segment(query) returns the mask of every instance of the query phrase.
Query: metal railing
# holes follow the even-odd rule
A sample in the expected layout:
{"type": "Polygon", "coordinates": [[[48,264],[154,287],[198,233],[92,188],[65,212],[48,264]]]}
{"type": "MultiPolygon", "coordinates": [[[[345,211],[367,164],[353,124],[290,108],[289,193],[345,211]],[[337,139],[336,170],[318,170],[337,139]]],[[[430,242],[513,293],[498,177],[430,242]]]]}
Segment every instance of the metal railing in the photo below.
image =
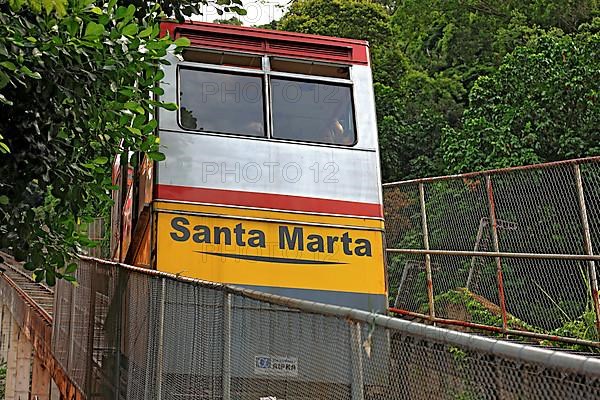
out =
{"type": "Polygon", "coordinates": [[[388,260],[388,269],[391,309],[397,313],[425,319],[433,322],[510,334],[600,349],[600,311],[597,282],[599,254],[594,251],[600,247],[600,156],[582,159],[385,184],[383,188],[388,260]]]}
{"type": "Polygon", "coordinates": [[[82,256],[77,273],[79,287],[62,281],[57,284],[53,329],[53,350],[55,357],[88,398],[151,399],[346,399],[350,400],[417,399],[567,399],[598,398],[600,394],[600,360],[477,336],[352,309],[298,300],[126,266],[82,256]]]}

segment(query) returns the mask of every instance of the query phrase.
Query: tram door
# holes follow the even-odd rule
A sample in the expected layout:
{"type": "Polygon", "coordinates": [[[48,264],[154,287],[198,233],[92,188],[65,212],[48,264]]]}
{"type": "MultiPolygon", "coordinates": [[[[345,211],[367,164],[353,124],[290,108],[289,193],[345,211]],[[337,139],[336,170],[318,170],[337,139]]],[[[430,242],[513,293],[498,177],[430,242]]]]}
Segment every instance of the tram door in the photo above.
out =
{"type": "Polygon", "coordinates": [[[186,36],[193,44],[179,56],[167,55],[170,65],[165,65],[161,100],[178,104],[178,111],[159,110],[158,133],[166,160],[156,163],[141,159],[134,174],[141,189],[130,203],[139,205],[133,214],[141,222],[129,230],[141,232],[142,239],[130,239],[136,249],[120,249],[129,261],[163,271],[206,280],[231,284],[280,295],[379,312],[387,308],[381,184],[373,90],[367,42],[362,41],[205,23],[184,24],[163,23],[162,28],[173,37],[186,36]],[[139,199],[151,192],[151,198],[139,199]]]}

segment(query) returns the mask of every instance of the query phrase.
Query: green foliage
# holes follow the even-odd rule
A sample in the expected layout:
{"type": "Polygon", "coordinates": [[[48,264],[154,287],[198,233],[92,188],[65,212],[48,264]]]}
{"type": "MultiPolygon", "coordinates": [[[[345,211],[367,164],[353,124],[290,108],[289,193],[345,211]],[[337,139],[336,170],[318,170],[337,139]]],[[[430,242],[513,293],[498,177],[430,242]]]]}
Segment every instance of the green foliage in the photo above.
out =
{"type": "MultiPolygon", "coordinates": [[[[20,11],[22,8],[26,7],[36,13],[40,13],[43,11],[47,14],[54,13],[58,16],[61,17],[65,15],[68,4],[68,0],[8,0],[8,3],[11,9],[16,12],[20,11]]],[[[3,0],[0,4],[4,4],[3,0]]]]}
{"type": "Polygon", "coordinates": [[[600,153],[600,94],[597,86],[600,79],[600,20],[596,20],[596,25],[589,26],[576,34],[566,35],[559,31],[552,31],[534,39],[526,46],[519,47],[507,55],[497,71],[478,79],[470,94],[470,105],[464,116],[464,127],[445,131],[443,143],[444,160],[452,172],[517,165],[594,155],[600,153]]]}
{"type": "Polygon", "coordinates": [[[6,363],[2,363],[1,365],[0,363],[0,398],[4,399],[5,397],[6,377],[7,367],[6,363]]]}
{"type": "Polygon", "coordinates": [[[277,25],[277,29],[369,40],[374,72],[375,91],[383,172],[384,180],[391,180],[418,176],[435,171],[444,171],[438,153],[439,142],[443,129],[448,126],[449,121],[457,121],[462,113],[462,105],[455,100],[464,95],[462,87],[450,79],[431,77],[415,68],[404,54],[401,41],[397,39],[396,30],[386,9],[380,5],[366,0],[339,1],[303,0],[294,3],[288,12],[277,25]]]}
{"type": "MultiPolygon", "coordinates": [[[[57,277],[72,280],[73,264],[67,263],[81,247],[93,245],[77,228],[111,203],[111,161],[116,154],[139,151],[162,156],[158,151],[158,138],[152,134],[157,124],[153,117],[156,107],[175,107],[154,101],[147,93],[161,94],[156,84],[165,74],[159,69],[168,48],[174,44],[168,37],[160,38],[157,21],[161,9],[156,5],[142,21],[135,20],[135,6],[117,6],[115,0],[99,7],[89,0],[71,3],[66,16],[61,18],[51,14],[35,14],[24,8],[17,12],[4,5],[0,7],[0,133],[10,152],[0,152],[0,248],[9,249],[17,259],[25,261],[25,268],[33,272],[37,280],[53,285],[57,277]]],[[[187,39],[179,39],[174,45],[186,45],[187,39]]]]}
{"type": "Polygon", "coordinates": [[[387,12],[381,5],[365,0],[300,0],[293,2],[288,12],[277,24],[277,29],[289,31],[368,40],[371,46],[377,47],[387,42],[391,36],[392,32],[387,12]]]}
{"type": "MultiPolygon", "coordinates": [[[[598,341],[598,337],[595,324],[595,312],[590,308],[576,319],[567,321],[560,327],[551,332],[552,335],[575,338],[593,341],[598,341]]],[[[598,348],[581,345],[568,344],[560,342],[544,341],[542,344],[550,346],[567,348],[573,350],[599,353],[598,348]]]]}
{"type": "Polygon", "coordinates": [[[186,17],[188,18],[194,15],[202,15],[202,7],[209,4],[214,7],[219,15],[226,13],[235,13],[239,15],[245,15],[246,11],[243,7],[242,0],[219,0],[215,1],[203,0],[158,0],[154,1],[136,0],[118,0],[118,4],[127,7],[132,4],[136,9],[136,17],[140,20],[144,18],[149,14],[153,12],[153,7],[158,4],[163,12],[168,17],[173,17],[182,22],[186,17]]]}
{"type": "Polygon", "coordinates": [[[243,22],[238,18],[234,16],[228,19],[218,19],[214,21],[216,23],[228,25],[241,26],[243,25],[243,22]]]}
{"type": "Polygon", "coordinates": [[[302,0],[294,2],[282,20],[269,26],[277,29],[370,40],[373,65],[383,181],[398,180],[496,166],[506,166],[598,153],[592,126],[597,123],[596,92],[589,92],[597,81],[597,52],[592,42],[598,38],[590,33],[578,33],[582,24],[590,23],[599,12],[597,0],[555,1],[503,1],[492,3],[480,0],[377,1],[355,0],[349,1],[302,0]],[[540,49],[546,37],[572,37],[571,50],[566,40],[552,52],[540,49]],[[562,91],[568,95],[560,102],[562,82],[555,73],[567,78],[570,72],[578,75],[571,88],[562,91]],[[538,98],[525,101],[526,110],[519,108],[527,89],[531,86],[540,90],[538,98]],[[578,48],[581,35],[589,35],[586,46],[578,48]],[[562,65],[562,50],[574,55],[562,65]],[[543,101],[542,109],[547,111],[541,120],[536,107],[543,101]],[[538,75],[545,79],[545,86],[535,80],[538,75]],[[508,96],[515,89],[524,96],[508,96]],[[518,119],[511,120],[512,111],[517,112],[518,119]],[[548,74],[548,66],[554,69],[548,74]]]}

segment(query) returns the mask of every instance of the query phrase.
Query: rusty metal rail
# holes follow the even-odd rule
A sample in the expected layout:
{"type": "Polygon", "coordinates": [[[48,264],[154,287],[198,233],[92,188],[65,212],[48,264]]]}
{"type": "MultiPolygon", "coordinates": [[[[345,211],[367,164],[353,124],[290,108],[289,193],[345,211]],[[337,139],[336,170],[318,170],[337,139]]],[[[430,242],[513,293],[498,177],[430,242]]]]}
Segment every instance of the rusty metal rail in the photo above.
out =
{"type": "Polygon", "coordinates": [[[12,317],[31,344],[36,355],[42,362],[43,366],[48,370],[61,395],[61,399],[76,400],[85,398],[81,391],[64,370],[54,357],[52,351],[52,322],[54,293],[50,288],[34,281],[22,271],[22,266],[6,253],[0,252],[5,261],[1,265],[4,270],[0,278],[0,298],[9,311],[12,317]]]}

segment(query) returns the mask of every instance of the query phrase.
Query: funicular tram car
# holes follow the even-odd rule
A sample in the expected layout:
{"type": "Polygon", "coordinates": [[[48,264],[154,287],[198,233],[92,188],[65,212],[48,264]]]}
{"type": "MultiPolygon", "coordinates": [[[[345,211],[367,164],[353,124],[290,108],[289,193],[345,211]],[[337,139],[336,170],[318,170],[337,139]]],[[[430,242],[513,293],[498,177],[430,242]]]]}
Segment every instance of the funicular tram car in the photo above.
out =
{"type": "MultiPolygon", "coordinates": [[[[117,260],[159,270],[286,296],[379,312],[386,311],[387,299],[383,237],[383,213],[376,122],[368,44],[364,41],[214,24],[164,22],[161,29],[174,37],[187,36],[192,45],[179,56],[170,54],[164,72],[161,100],[178,104],[178,111],[159,110],[158,135],[166,160],[157,163],[140,156],[136,162],[115,162],[112,181],[120,186],[113,212],[112,257],[117,260]]],[[[300,349],[261,349],[256,343],[255,355],[286,356],[298,363],[297,379],[350,385],[353,376],[308,376],[303,370],[300,349]]],[[[165,343],[165,352],[172,352],[164,371],[174,374],[189,374],[190,356],[176,343],[165,343]]],[[[231,379],[255,379],[256,366],[232,361],[231,379]]],[[[336,347],[321,338],[318,346],[308,352],[323,352],[336,347]]],[[[270,327],[273,333],[285,339],[288,327],[270,327]]],[[[232,330],[249,328],[233,317],[232,330]]],[[[239,344],[232,338],[231,353],[234,358],[239,344]]],[[[180,337],[180,344],[198,339],[180,337]]],[[[302,337],[304,343],[314,342],[314,338],[302,337]]],[[[192,304],[189,313],[196,312],[198,304],[192,304]]],[[[219,324],[217,320],[203,323],[219,324]]]]}

